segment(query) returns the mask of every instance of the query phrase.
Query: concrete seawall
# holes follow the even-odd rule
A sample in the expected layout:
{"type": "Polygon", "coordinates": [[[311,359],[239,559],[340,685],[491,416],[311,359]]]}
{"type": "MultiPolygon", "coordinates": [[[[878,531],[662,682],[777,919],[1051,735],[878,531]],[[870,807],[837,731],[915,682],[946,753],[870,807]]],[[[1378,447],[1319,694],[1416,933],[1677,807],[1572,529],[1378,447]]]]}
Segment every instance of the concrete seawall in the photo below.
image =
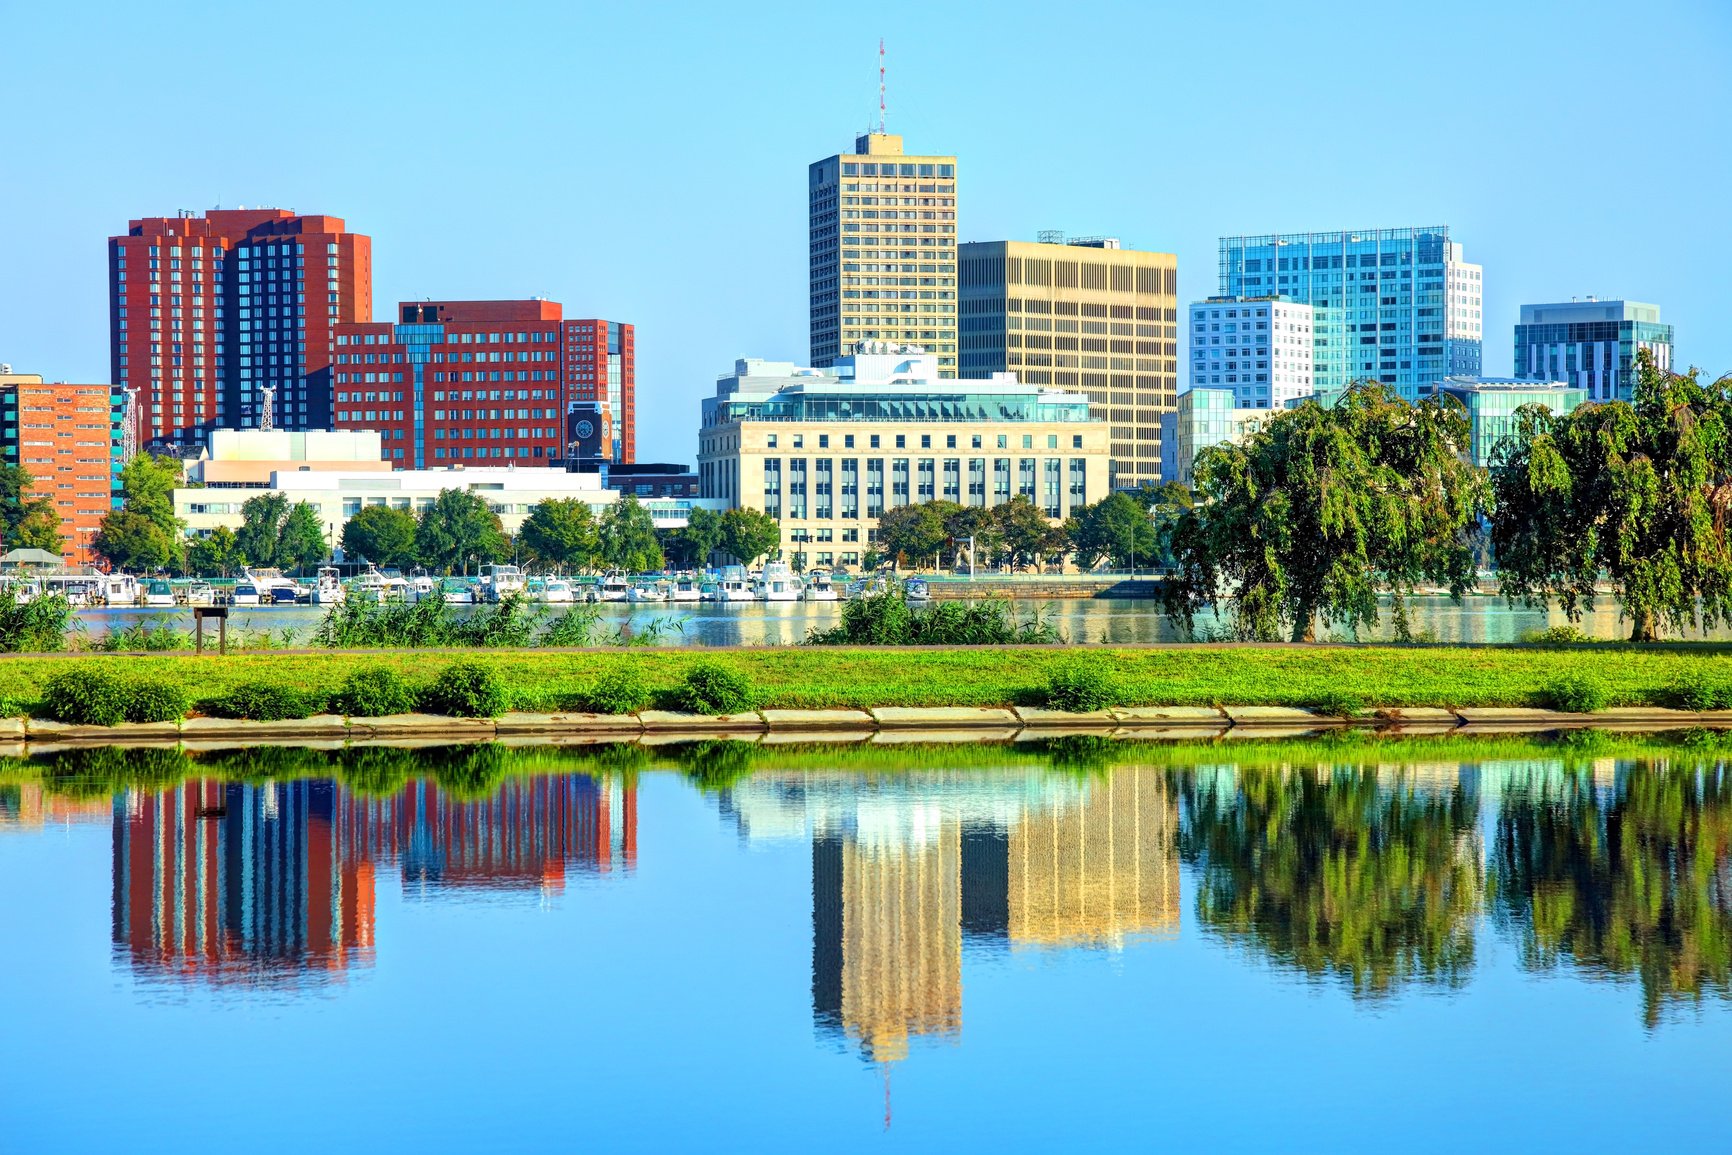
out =
{"type": "Polygon", "coordinates": [[[266,745],[453,744],[498,741],[529,744],[584,744],[625,741],[658,744],[718,738],[771,742],[866,741],[889,743],[1039,739],[1082,734],[1131,739],[1289,738],[1355,728],[1396,734],[1477,736],[1587,729],[1644,732],[1693,728],[1732,728],[1732,711],[1693,712],[1643,707],[1579,714],[1520,708],[1392,708],[1349,720],[1289,707],[1231,706],[1227,707],[1130,707],[1075,713],[1025,707],[968,707],[793,710],[771,709],[718,716],[649,711],[626,715],[508,713],[496,718],[469,719],[417,714],[364,719],[330,715],[274,722],[207,718],[114,727],[73,726],[40,719],[0,719],[0,749],[112,745],[182,745],[192,748],[227,748],[266,745]]]}

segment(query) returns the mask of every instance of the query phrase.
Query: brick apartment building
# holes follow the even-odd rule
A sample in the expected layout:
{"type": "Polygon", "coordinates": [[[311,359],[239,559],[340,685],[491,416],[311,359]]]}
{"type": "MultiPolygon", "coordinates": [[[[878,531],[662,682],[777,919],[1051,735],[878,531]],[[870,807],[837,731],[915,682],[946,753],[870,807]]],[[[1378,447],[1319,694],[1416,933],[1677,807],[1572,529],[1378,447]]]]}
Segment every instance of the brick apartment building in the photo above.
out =
{"type": "Polygon", "coordinates": [[[342,218],[260,208],[131,220],[126,234],[109,239],[111,380],[133,394],[132,417],[139,447],[170,450],[203,444],[215,428],[257,428],[264,420],[267,393],[271,396],[271,423],[290,430],[328,427],[332,403],[331,361],[337,325],[371,320],[371,238],[347,231],[342,218]]]}
{"type": "MultiPolygon", "coordinates": [[[[61,518],[62,556],[72,564],[87,564],[93,560],[89,546],[103,516],[119,505],[118,476],[121,465],[121,418],[125,396],[117,385],[44,382],[40,375],[0,373],[0,457],[9,465],[22,466],[32,479],[31,496],[49,498],[61,518]]],[[[5,542],[3,548],[11,548],[17,543],[5,542]]]]}
{"type": "Polygon", "coordinates": [[[336,326],[333,367],[333,429],[379,429],[383,456],[399,468],[426,468],[465,463],[555,465],[580,456],[629,462],[636,448],[632,326],[603,320],[564,320],[559,303],[535,299],[514,301],[429,301],[400,303],[396,322],[352,322],[336,326]]]}

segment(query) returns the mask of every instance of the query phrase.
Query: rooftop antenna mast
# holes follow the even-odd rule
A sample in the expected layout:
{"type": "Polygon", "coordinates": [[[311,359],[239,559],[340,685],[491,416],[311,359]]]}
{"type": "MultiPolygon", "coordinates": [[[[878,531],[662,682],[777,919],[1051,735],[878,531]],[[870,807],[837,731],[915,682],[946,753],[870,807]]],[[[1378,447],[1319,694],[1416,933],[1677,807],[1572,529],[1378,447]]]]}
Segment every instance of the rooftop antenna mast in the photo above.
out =
{"type": "Polygon", "coordinates": [[[879,48],[879,66],[880,88],[879,115],[879,134],[883,135],[886,131],[885,68],[885,52],[884,41],[881,37],[879,48]]]}

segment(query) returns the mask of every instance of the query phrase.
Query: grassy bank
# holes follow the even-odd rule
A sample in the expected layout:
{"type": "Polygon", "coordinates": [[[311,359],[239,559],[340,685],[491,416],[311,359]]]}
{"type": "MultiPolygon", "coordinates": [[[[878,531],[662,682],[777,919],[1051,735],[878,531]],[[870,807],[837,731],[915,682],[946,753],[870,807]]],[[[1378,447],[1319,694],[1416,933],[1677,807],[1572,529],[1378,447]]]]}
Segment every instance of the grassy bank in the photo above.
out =
{"type": "Polygon", "coordinates": [[[1347,692],[1374,706],[1543,706],[1549,686],[1570,677],[1592,677],[1605,685],[1609,705],[1670,705],[1680,686],[1705,683],[1732,684],[1732,648],[1595,646],[1564,648],[1340,647],[1188,646],[1156,649],[1048,648],[918,650],[861,648],[730,650],[436,650],[373,652],[253,653],[225,656],[11,656],[0,659],[0,697],[15,710],[37,701],[48,677],[76,665],[180,683],[195,701],[215,697],[238,685],[265,682],[334,693],[353,670],[384,665],[421,682],[458,660],[485,665],[501,676],[516,709],[566,709],[607,671],[634,667],[656,693],[672,692],[695,664],[706,661],[736,670],[749,680],[758,706],[787,708],[1039,704],[1049,674],[1084,659],[1099,664],[1111,678],[1120,705],[1315,705],[1347,692]]]}

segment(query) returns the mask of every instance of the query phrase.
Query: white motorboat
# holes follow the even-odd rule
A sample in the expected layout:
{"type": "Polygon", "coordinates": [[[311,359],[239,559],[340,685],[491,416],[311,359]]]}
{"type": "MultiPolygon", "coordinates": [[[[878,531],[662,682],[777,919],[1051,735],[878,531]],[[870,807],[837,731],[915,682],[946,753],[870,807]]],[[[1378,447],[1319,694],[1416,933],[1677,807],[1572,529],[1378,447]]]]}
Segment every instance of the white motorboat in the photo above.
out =
{"type": "Polygon", "coordinates": [[[526,591],[526,581],[519,567],[514,565],[490,563],[481,568],[480,586],[486,601],[497,603],[513,593],[522,593],[526,591]]]}
{"type": "Polygon", "coordinates": [[[643,583],[632,586],[628,592],[627,600],[634,603],[661,602],[668,600],[669,591],[669,583],[659,581],[651,583],[643,583]]]}
{"type": "Polygon", "coordinates": [[[154,579],[147,582],[144,598],[144,606],[151,608],[172,608],[177,604],[173,586],[168,580],[154,579]]]}
{"type": "Polygon", "coordinates": [[[445,604],[462,605],[472,605],[477,603],[478,585],[461,578],[449,577],[436,581],[434,588],[435,593],[445,604]]]}
{"type": "Polygon", "coordinates": [[[909,601],[916,602],[930,600],[930,588],[924,578],[910,577],[904,580],[903,589],[904,597],[909,601]]]}
{"type": "Polygon", "coordinates": [[[702,589],[696,574],[690,571],[680,571],[674,576],[668,600],[676,602],[688,602],[702,600],[702,589]]]}
{"type": "Polygon", "coordinates": [[[854,599],[875,596],[886,593],[889,587],[887,580],[883,575],[864,575],[849,584],[846,588],[846,596],[850,599],[854,599]]]}
{"type": "Polygon", "coordinates": [[[209,583],[202,581],[194,581],[188,588],[186,592],[186,601],[189,606],[211,606],[216,604],[216,591],[209,583]]]}
{"type": "Polygon", "coordinates": [[[830,571],[819,569],[807,572],[804,582],[804,597],[806,601],[821,602],[831,602],[839,600],[839,595],[830,571]]]}
{"type": "Polygon", "coordinates": [[[617,570],[611,570],[604,574],[597,585],[592,588],[592,600],[607,602],[622,601],[628,600],[631,586],[625,574],[617,570]]]}
{"type": "Polygon", "coordinates": [[[370,567],[351,584],[351,592],[357,597],[370,602],[381,604],[388,602],[407,600],[410,590],[410,583],[399,575],[382,573],[375,567],[370,567]]]}
{"type": "Polygon", "coordinates": [[[788,602],[801,601],[803,594],[803,584],[785,562],[774,561],[766,563],[758,580],[755,594],[758,599],[768,602],[788,602]]]}
{"type": "Polygon", "coordinates": [[[122,573],[112,573],[102,578],[101,595],[108,606],[133,606],[139,604],[142,592],[138,580],[130,575],[122,573]]]}
{"type": "Polygon", "coordinates": [[[259,606],[261,602],[261,593],[257,586],[249,581],[238,582],[233,588],[230,599],[232,606],[259,606]]]}
{"type": "Polygon", "coordinates": [[[530,600],[540,603],[551,604],[570,604],[577,600],[576,590],[571,582],[562,578],[537,578],[528,580],[527,590],[530,600]]]}
{"type": "Polygon", "coordinates": [[[309,596],[309,590],[284,575],[277,568],[243,568],[243,577],[257,589],[261,604],[291,603],[303,600],[309,596]]]}
{"type": "Polygon", "coordinates": [[[337,605],[342,603],[346,596],[346,590],[342,583],[339,570],[334,566],[319,567],[311,598],[314,605],[337,605]]]}
{"type": "Polygon", "coordinates": [[[721,602],[752,601],[756,599],[743,567],[737,566],[725,566],[721,572],[714,600],[721,602]]]}

